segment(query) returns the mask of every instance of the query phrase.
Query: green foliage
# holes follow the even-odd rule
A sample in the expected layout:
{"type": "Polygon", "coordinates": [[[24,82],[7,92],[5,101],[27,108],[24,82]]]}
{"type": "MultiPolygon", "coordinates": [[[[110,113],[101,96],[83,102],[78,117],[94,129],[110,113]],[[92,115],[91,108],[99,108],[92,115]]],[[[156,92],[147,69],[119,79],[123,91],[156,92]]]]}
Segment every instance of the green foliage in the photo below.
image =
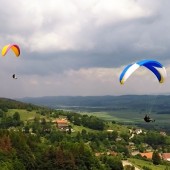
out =
{"type": "Polygon", "coordinates": [[[152,158],[154,166],[155,165],[159,165],[161,163],[161,159],[158,152],[156,151],[154,151],[153,154],[152,158]]]}
{"type": "Polygon", "coordinates": [[[5,112],[7,112],[9,108],[10,109],[27,109],[28,107],[32,107],[31,108],[36,110],[37,109],[41,107],[32,104],[28,104],[14,100],[5,98],[0,98],[0,108],[5,112]]]}
{"type": "Polygon", "coordinates": [[[4,110],[3,112],[1,108],[0,111],[0,117],[2,118],[4,115],[4,110]]]}
{"type": "Polygon", "coordinates": [[[22,122],[20,119],[20,114],[17,112],[15,112],[13,116],[7,116],[6,113],[3,113],[3,116],[0,121],[0,128],[8,128],[14,126],[14,127],[19,126],[23,123],[22,122]]]}
{"type": "Polygon", "coordinates": [[[164,170],[170,170],[170,167],[166,166],[164,170]]]}
{"type": "Polygon", "coordinates": [[[135,170],[135,167],[131,165],[126,165],[125,167],[124,165],[124,170],[135,170]]]}
{"type": "MultiPolygon", "coordinates": [[[[36,108],[36,111],[30,104],[25,106],[25,108],[31,108],[32,112],[17,109],[13,110],[9,109],[7,113],[2,110],[0,112],[2,111],[2,118],[0,115],[0,128],[7,129],[9,130],[4,130],[0,129],[0,168],[15,170],[19,169],[24,170],[38,170],[45,169],[50,170],[57,169],[61,170],[65,169],[70,170],[87,170],[91,169],[96,170],[103,170],[107,169],[110,170],[114,169],[119,170],[123,169],[121,159],[126,158],[130,156],[128,147],[129,135],[127,127],[119,125],[113,122],[108,123],[94,116],[83,115],[75,113],[58,110],[53,110],[45,108],[36,108]],[[69,132],[62,132],[55,127],[57,126],[52,123],[55,117],[64,116],[69,119],[71,123],[69,126],[69,132]],[[113,153],[117,152],[119,156],[101,156],[101,158],[94,156],[95,152],[103,153],[105,155],[112,152],[113,153]],[[24,123],[21,122],[23,114],[27,115],[24,123]],[[112,129],[114,132],[107,132],[106,129],[112,129]],[[116,140],[120,135],[121,141],[117,142],[116,140]],[[80,125],[78,128],[74,129],[75,125],[80,125]],[[72,127],[75,131],[76,132],[70,132],[72,127]],[[31,129],[34,134],[30,133],[31,129]]],[[[164,150],[168,150],[169,138],[162,136],[155,132],[151,131],[145,134],[135,135],[133,140],[137,147],[142,151],[144,150],[142,143],[147,143],[151,145],[156,149],[162,145],[164,150]]],[[[126,169],[133,169],[133,167],[127,166],[126,169]]],[[[150,165],[154,165],[150,161],[150,165]]],[[[145,159],[143,158],[137,157],[140,159],[145,159]]]]}
{"type": "Polygon", "coordinates": [[[18,121],[20,121],[20,114],[17,112],[16,111],[13,115],[13,120],[18,121]]]}
{"type": "Polygon", "coordinates": [[[143,166],[143,170],[152,170],[152,169],[146,166],[143,166]]]}
{"type": "Polygon", "coordinates": [[[123,170],[123,165],[120,159],[119,158],[119,157],[104,156],[101,158],[101,160],[105,165],[107,169],[114,170],[123,170]]]}
{"type": "Polygon", "coordinates": [[[67,116],[68,120],[72,122],[76,125],[80,126],[81,125],[85,127],[87,127],[91,129],[98,130],[104,130],[105,125],[104,121],[100,119],[95,116],[82,115],[75,113],[71,113],[67,114],[67,116]]]}

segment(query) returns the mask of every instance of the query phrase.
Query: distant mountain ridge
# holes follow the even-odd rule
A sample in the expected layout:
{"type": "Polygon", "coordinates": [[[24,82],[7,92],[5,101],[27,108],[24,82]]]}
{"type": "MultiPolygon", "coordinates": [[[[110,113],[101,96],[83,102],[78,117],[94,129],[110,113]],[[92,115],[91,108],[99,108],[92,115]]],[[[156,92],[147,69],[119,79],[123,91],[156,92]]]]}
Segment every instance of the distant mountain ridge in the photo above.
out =
{"type": "Polygon", "coordinates": [[[165,112],[170,111],[170,95],[124,95],[120,96],[51,96],[39,97],[33,98],[29,97],[17,99],[16,100],[28,103],[30,103],[38,105],[45,106],[53,108],[77,108],[81,109],[85,108],[101,110],[105,110],[133,109],[146,107],[148,105],[154,105],[154,109],[155,108],[159,111],[163,111],[165,112]]]}

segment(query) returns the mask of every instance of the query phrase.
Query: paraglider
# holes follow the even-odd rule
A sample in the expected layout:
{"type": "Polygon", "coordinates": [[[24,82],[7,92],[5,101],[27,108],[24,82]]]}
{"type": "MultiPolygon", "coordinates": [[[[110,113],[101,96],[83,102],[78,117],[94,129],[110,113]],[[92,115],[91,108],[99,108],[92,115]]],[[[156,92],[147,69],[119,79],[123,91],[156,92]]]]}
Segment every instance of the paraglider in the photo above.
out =
{"type": "Polygon", "coordinates": [[[138,62],[137,62],[133,64],[131,64],[125,67],[125,68],[122,72],[120,76],[120,80],[119,78],[121,84],[124,84],[125,82],[132,74],[134,72],[140,67],[143,66],[150,70],[151,71],[152,71],[157,78],[159,82],[159,83],[163,83],[166,77],[166,71],[162,64],[157,61],[153,60],[143,60],[138,62]]]}
{"type": "MultiPolygon", "coordinates": [[[[10,51],[8,50],[12,50],[16,57],[19,57],[20,55],[20,49],[18,45],[16,44],[9,44],[7,45],[6,45],[3,47],[1,52],[2,56],[4,56],[10,51]]],[[[12,76],[13,79],[17,79],[16,75],[14,73],[12,76]]]]}
{"type": "Polygon", "coordinates": [[[13,79],[17,79],[16,75],[14,73],[12,76],[13,79]]]}
{"type": "MultiPolygon", "coordinates": [[[[126,81],[139,67],[143,66],[153,73],[156,77],[157,78],[159,83],[164,83],[166,76],[166,72],[165,68],[162,64],[157,61],[153,60],[141,60],[143,61],[139,61],[133,64],[130,64],[126,66],[120,75],[119,79],[120,83],[121,84],[123,85],[126,81]]],[[[146,114],[144,118],[144,121],[147,122],[155,122],[155,120],[150,118],[147,114],[146,114]]]]}
{"type": "Polygon", "coordinates": [[[6,45],[3,47],[1,52],[2,56],[5,56],[11,48],[12,52],[13,51],[17,58],[18,56],[19,58],[20,53],[20,49],[18,45],[14,44],[10,44],[6,45]]]}
{"type": "Polygon", "coordinates": [[[147,122],[155,122],[155,120],[150,118],[148,115],[145,115],[144,119],[146,123],[147,122]]]}

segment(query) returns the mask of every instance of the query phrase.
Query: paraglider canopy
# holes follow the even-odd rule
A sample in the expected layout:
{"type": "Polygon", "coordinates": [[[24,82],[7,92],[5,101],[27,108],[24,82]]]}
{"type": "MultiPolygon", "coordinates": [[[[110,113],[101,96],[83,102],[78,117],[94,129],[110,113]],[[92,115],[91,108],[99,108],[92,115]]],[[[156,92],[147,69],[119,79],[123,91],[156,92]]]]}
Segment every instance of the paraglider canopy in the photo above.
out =
{"type": "Polygon", "coordinates": [[[119,79],[121,84],[124,84],[126,80],[130,77],[132,73],[136,71],[139,67],[143,66],[150,70],[157,78],[160,83],[163,83],[165,79],[166,75],[166,71],[163,65],[157,61],[153,60],[143,60],[138,62],[137,62],[133,64],[127,65],[123,71],[122,72],[119,79]]]}
{"type": "Polygon", "coordinates": [[[2,49],[1,54],[2,52],[2,56],[5,56],[8,52],[11,48],[12,50],[16,56],[17,57],[19,57],[20,53],[20,49],[18,45],[16,44],[7,44],[9,45],[5,45],[2,49]]]}

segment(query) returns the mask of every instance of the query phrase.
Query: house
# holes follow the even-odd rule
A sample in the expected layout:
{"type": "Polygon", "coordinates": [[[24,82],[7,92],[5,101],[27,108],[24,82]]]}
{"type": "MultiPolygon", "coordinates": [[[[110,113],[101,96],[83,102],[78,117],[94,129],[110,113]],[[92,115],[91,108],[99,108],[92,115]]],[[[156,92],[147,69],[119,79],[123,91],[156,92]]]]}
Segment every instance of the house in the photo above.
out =
{"type": "Polygon", "coordinates": [[[135,145],[134,142],[129,142],[129,146],[134,146],[135,145]]]}
{"type": "Polygon", "coordinates": [[[153,152],[147,152],[145,153],[140,153],[141,156],[147,158],[148,159],[152,159],[153,152]]]}
{"type": "Polygon", "coordinates": [[[168,161],[170,161],[170,153],[162,153],[162,159],[168,161]]]}
{"type": "Polygon", "coordinates": [[[108,156],[117,156],[117,153],[113,151],[110,151],[106,153],[108,156]]]}
{"type": "Polygon", "coordinates": [[[133,142],[129,142],[129,143],[128,147],[130,151],[135,151],[137,149],[134,143],[133,142]]]}
{"type": "Polygon", "coordinates": [[[121,137],[117,137],[116,140],[118,142],[122,140],[122,138],[121,137]]]}
{"type": "Polygon", "coordinates": [[[105,154],[103,153],[105,152],[98,152],[94,154],[96,155],[94,156],[98,157],[105,154]]]}
{"type": "Polygon", "coordinates": [[[137,129],[133,132],[136,134],[137,134],[137,135],[142,133],[142,129],[137,129]]]}
{"type": "Polygon", "coordinates": [[[139,150],[136,150],[130,153],[132,154],[130,155],[134,156],[140,154],[139,150]]]}
{"type": "Polygon", "coordinates": [[[113,130],[109,129],[108,128],[107,132],[113,132],[113,130]]]}
{"type": "Polygon", "coordinates": [[[161,131],[160,134],[160,135],[165,136],[167,135],[166,132],[161,131]]]}
{"type": "Polygon", "coordinates": [[[69,125],[69,123],[67,119],[62,119],[64,118],[60,119],[61,118],[57,119],[56,118],[56,122],[55,120],[56,125],[60,130],[64,130],[68,129],[69,125]]]}
{"type": "Polygon", "coordinates": [[[96,156],[98,157],[102,155],[115,156],[117,156],[117,153],[113,151],[110,151],[106,152],[96,152],[95,155],[96,156]]]}

